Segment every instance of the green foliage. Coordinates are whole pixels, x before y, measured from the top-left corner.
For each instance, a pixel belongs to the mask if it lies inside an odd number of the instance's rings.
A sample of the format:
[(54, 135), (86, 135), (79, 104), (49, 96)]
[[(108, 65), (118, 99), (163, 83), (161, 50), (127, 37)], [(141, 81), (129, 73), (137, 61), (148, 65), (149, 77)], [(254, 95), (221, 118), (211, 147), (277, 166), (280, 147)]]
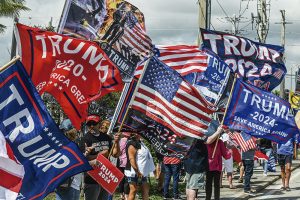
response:
[[(25, 1), (23, 0), (0, 0), (0, 17), (9, 17), (13, 18), (14, 17), (18, 17), (20, 13), (20, 11), (29, 11), (30, 9), (24, 5)], [(0, 24), (0, 34), (4, 32), (6, 27), (4, 25)]]

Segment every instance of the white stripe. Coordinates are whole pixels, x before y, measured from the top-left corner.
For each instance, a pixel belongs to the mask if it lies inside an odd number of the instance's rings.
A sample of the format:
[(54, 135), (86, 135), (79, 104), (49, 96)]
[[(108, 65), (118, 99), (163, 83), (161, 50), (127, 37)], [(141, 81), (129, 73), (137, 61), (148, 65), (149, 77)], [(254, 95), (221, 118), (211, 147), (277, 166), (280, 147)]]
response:
[(18, 195), (19, 194), (10, 190), (0, 186), (0, 200), (16, 200), (16, 199)]
[[(163, 60), (171, 59), (180, 58), (193, 57), (192, 60), (201, 58), (201, 60), (205, 60), (206, 63), (207, 61), (208, 60), (203, 58), (203, 57), (207, 58), (207, 56), (198, 52), (192, 53), (187, 52), (185, 53), (186, 52), (181, 52), (177, 54), (167, 55), (166, 56), (162, 55), (162, 52), (160, 52), (161, 56), (160, 58)], [(170, 51), (166, 51), (166, 53), (170, 53)]]
[[(139, 93), (137, 93), (136, 97), (139, 97), (144, 100), (155, 105), (156, 106), (166, 112), (169, 117), (175, 121), (180, 124), (183, 124), (191, 129), (195, 130), (196, 131), (201, 130), (201, 132), (205, 132), (206, 130), (200, 127), (190, 123), (174, 115), (163, 105), (157, 101), (143, 94)], [(191, 115), (185, 111), (175, 106), (167, 101), (157, 92), (146, 86), (142, 85), (140, 87), (149, 92), (153, 94), (157, 97), (167, 105), (169, 109), (173, 110), (175, 112), (179, 113), (192, 120), (201, 122), (201, 119), (193, 115)], [(201, 123), (203, 123), (203, 125), (208, 125), (209, 123), (206, 121)]]
[(196, 69), (196, 70), (201, 71), (206, 71), (207, 67), (199, 66), (192, 66), (186, 67), (182, 66), (184, 67), (179, 66), (181, 67), (180, 69), (176, 69), (175, 67), (175, 69), (178, 73), (183, 74)]
[(171, 67), (174, 66), (182, 65), (191, 64), (195, 63), (195, 65), (201, 63), (207, 63), (202, 61), (204, 60), (197, 60), (191, 59), (193, 60), (185, 60), (176, 62), (170, 61), (172, 62), (163, 62), (166, 64)]
[(23, 178), (25, 173), (23, 165), (21, 165), (15, 162), (15, 161), (8, 158), (6, 158), (0, 157), (0, 169), (2, 169), (2, 170), (7, 172), (8, 173), (18, 177)]
[[(196, 105), (189, 104), (191, 103), (185, 101), (181, 99), (176, 96), (174, 99), (174, 101), (175, 101), (183, 105), (184, 105), (194, 111), (206, 117), (210, 118), (210, 115), (205, 112), (197, 107), (194, 106)], [(194, 97), (188, 94), (184, 91), (180, 89), (179, 88), (178, 93), (179, 93), (186, 97), (186, 98), (189, 98)], [(200, 106), (206, 107), (199, 101), (195, 102), (194, 100), (194, 102)], [(199, 99), (194, 98), (197, 100)], [(199, 119), (198, 117), (197, 119)]]
[(139, 52), (144, 52), (146, 51), (145, 48), (138, 43), (129, 35), (128, 34), (127, 32), (123, 33), (127, 36), (125, 37), (126, 36), (122, 36), (122, 38), (126, 43), (126, 44), (131, 46), (133, 48), (138, 49)]
[(9, 158), (7, 154), (6, 143), (5, 137), (4, 136), (2, 132), (0, 130), (0, 157)]
[[(163, 115), (159, 112), (158, 111), (146, 106), (145, 104), (139, 103), (135, 101), (134, 101), (133, 105), (134, 105), (142, 109), (146, 112), (148, 112), (153, 113), (162, 117), (164, 121), (168, 124), (174, 129), (176, 130), (173, 132), (177, 132), (184, 135), (195, 138), (199, 138), (200, 139), (201, 137), (190, 133), (185, 130), (178, 127), (169, 120), (169, 118)], [(204, 133), (204, 132), (199, 130), (199, 133)]]
[[(145, 49), (145, 51), (149, 49), (150, 48), (149, 43), (146, 43), (145, 40), (138, 35), (129, 28), (126, 28), (127, 31), (124, 32), (127, 37), (131, 39), (133, 42), (134, 43), (138, 46), (143, 49)], [(129, 31), (131, 34), (131, 35), (128, 33)], [(130, 36), (132, 35), (135, 37)]]

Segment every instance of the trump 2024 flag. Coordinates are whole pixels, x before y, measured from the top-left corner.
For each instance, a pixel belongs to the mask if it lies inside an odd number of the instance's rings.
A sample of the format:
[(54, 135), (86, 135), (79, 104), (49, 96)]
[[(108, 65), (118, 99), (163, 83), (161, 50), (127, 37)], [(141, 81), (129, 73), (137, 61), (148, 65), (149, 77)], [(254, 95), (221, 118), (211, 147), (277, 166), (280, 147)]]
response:
[(228, 126), (232, 129), (239, 130), (256, 137), (269, 139), (279, 143), (285, 143), (290, 138), (299, 132), (295, 122), (294, 116), (292, 115), (289, 103), (271, 93), (246, 83), (241, 81), (240, 79), (236, 79), (230, 102), (224, 118), (224, 125)]
[[(11, 191), (18, 194), (17, 199), (43, 199), (47, 194), (51, 192), (64, 180), (69, 177), (84, 171), (90, 170), (91, 168), (87, 161), (75, 143), (69, 141), (59, 129), (49, 114), (38, 93), (34, 87), (21, 63), (18, 61), (0, 74), (0, 148), (0, 170), (2, 170), (0, 180), (1, 192), (0, 196), (6, 195)], [(8, 180), (2, 178), (4, 171), (8, 177), (13, 177), (14, 181), (11, 185), (7, 185)], [(11, 164), (11, 168), (7, 168), (7, 164)], [(10, 162), (2, 162), (5, 160)]]

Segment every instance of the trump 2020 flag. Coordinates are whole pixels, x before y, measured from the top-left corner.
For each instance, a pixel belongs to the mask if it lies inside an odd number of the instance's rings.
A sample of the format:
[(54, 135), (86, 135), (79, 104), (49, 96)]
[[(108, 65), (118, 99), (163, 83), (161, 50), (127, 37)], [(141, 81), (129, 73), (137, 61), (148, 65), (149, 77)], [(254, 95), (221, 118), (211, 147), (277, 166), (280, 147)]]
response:
[(82, 122), (84, 122), (88, 114), (88, 103), (96, 99), (101, 97), (110, 92), (122, 90), (123, 85), (119, 70), (111, 63), (106, 55), (100, 47), (95, 43), (66, 36), (52, 32), (26, 26), (21, 24), (17, 24), (16, 28), (20, 54), (22, 58), (22, 62), (33, 83), (40, 94), (47, 92), (51, 94), (59, 103), (64, 111), (78, 131)]
[(194, 87), (183, 79), (177, 71), (167, 66), (155, 57), (151, 57), (151, 58), (140, 81), (139, 85), (132, 104), (132, 108), (146, 114), (149, 117), (161, 124), (169, 128), (170, 130), (179, 135), (183, 135), (195, 138), (202, 138), (206, 133), (211, 119), (210, 115), (213, 111), (208, 108), (205, 100)]
[[(87, 161), (75, 143), (69, 141), (59, 129), (49, 114), (39, 95), (20, 62), (18, 61), (0, 74), (0, 139), (3, 154), (0, 155), (0, 169), (5, 171), (11, 177), (15, 175), (15, 182), (9, 188), (1, 183), (8, 180), (4, 179), (0, 179), (0, 186), (7, 189), (15, 189), (14, 191), (19, 193), (17, 199), (43, 199), (47, 194), (51, 192), (64, 180), (69, 177), (84, 171), (90, 170), (91, 168)], [(11, 165), (15, 168), (6, 168), (7, 164), (2, 162), (5, 157), (10, 159)], [(10, 157), (5, 155), (5, 152), (9, 152)], [(20, 166), (24, 169), (23, 175)], [(6, 150), (2, 148), (5, 144)]]
[(231, 98), (227, 111), (224, 118), (224, 125), (227, 125), (230, 129), (240, 130), (246, 133), (259, 138), (264, 138), (272, 140), (278, 143), (285, 143), (290, 138), (299, 132), (299, 131), (295, 123), (295, 119), (291, 112), (290, 104), (282, 99), (271, 93), (246, 83), (241, 81), (240, 79), (236, 79)]

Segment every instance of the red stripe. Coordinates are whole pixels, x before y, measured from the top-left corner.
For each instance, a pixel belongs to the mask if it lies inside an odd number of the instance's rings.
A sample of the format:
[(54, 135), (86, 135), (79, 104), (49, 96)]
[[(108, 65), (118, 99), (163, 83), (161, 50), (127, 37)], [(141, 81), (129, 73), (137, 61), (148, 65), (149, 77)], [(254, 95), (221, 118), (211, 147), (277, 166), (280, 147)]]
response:
[(0, 186), (8, 189), (14, 192), (18, 193), (21, 187), (22, 183), (22, 178), (19, 177), (11, 174), (1, 169), (0, 170), (1, 177), (0, 180)]
[[(173, 131), (174, 133), (180, 135), (178, 134), (182, 134), (182, 133), (177, 131), (177, 129), (176, 129), (172, 126), (167, 123), (159, 117), (155, 115), (152, 113), (148, 112), (148, 111), (143, 109), (139, 107), (137, 107), (133, 105), (132, 108), (146, 114), (149, 117), (166, 127)], [(205, 134), (201, 132), (196, 133), (198, 134), (194, 134), (197, 137), (203, 137)], [(194, 133), (190, 133), (192, 134)]]
[[(180, 123), (176, 121), (172, 118), (164, 111), (158, 107), (157, 107), (153, 104), (142, 99), (136, 96), (135, 101), (141, 103), (146, 106), (151, 108), (157, 111), (166, 117), (174, 124), (178, 127), (187, 131), (195, 135), (199, 135), (199, 132), (195, 130), (190, 128), (184, 124)], [(175, 112), (177, 113), (172, 113), (183, 121), (190, 123), (198, 127), (206, 130), (209, 127), (207, 126), (202, 124), (194, 120), (192, 120), (183, 116), (182, 114)], [(170, 110), (170, 109), (166, 107), (166, 109)], [(146, 112), (144, 111), (148, 112), (148, 110), (143, 111)], [(142, 108), (141, 108), (141, 109), (145, 110)]]
[[(177, 97), (187, 102), (192, 105), (193, 105), (198, 108), (204, 112), (208, 113), (209, 114), (213, 113), (212, 112), (211, 110), (206, 107), (203, 106), (203, 99), (201, 102), (201, 99), (196, 97), (200, 96), (198, 94), (194, 94), (193, 91), (189, 90), (186, 88), (182, 86), (181, 85), (180, 89), (189, 94), (192, 96), (193, 96), (198, 99), (202, 104), (196, 102), (181, 94), (176, 94)], [(211, 119), (206, 117), (206, 121), (211, 121), (209, 120)], [(205, 103), (204, 105), (206, 105)]]
[(164, 164), (178, 164), (182, 161), (178, 158), (174, 157), (169, 157), (165, 156), (163, 159)]
[[(194, 121), (193, 125), (194, 124), (202, 128), (208, 129), (207, 128), (207, 126), (203, 124), (198, 121), (193, 120), (187, 117), (182, 114), (175, 111), (170, 108), (169, 105), (162, 101), (161, 100), (161, 99), (154, 94), (147, 91), (139, 87), (138, 92), (154, 100), (159, 103), (163, 105), (162, 106), (166, 108), (166, 109), (177, 117), (185, 121)], [(150, 102), (148, 102), (145, 100), (138, 97), (135, 98), (139, 99), (134, 101), (137, 101), (146, 105), (149, 107), (148, 105), (151, 105), (151, 108), (155, 109), (156, 111), (156, 107), (158, 109), (160, 109)], [(203, 120), (209, 123), (212, 120), (209, 118), (204, 116), (199, 113), (196, 114), (198, 115), (194, 115), (194, 116)], [(177, 103), (178, 106), (175, 107), (179, 108), (184, 110), (186, 109), (183, 109), (187, 107)], [(191, 110), (189, 109), (185, 110), (188, 112)], [(168, 115), (164, 112), (163, 110), (164, 115)], [(174, 105), (173, 102), (170, 104)], [(197, 108), (197, 105), (196, 106)]]
[[(148, 45), (147, 47), (147, 45), (143, 43), (143, 41), (145, 42), (142, 38), (138, 38), (137, 35), (136, 35), (129, 31), (125, 32), (129, 35), (127, 36), (132, 43), (136, 43), (133, 41), (135, 41), (142, 46), (142, 49), (143, 47), (145, 52), (147, 50), (150, 49)], [(133, 38), (133, 40), (130, 39)]]
[(14, 155), (13, 151), (8, 143), (6, 143), (6, 149), (8, 157), (12, 160), (17, 161)]

